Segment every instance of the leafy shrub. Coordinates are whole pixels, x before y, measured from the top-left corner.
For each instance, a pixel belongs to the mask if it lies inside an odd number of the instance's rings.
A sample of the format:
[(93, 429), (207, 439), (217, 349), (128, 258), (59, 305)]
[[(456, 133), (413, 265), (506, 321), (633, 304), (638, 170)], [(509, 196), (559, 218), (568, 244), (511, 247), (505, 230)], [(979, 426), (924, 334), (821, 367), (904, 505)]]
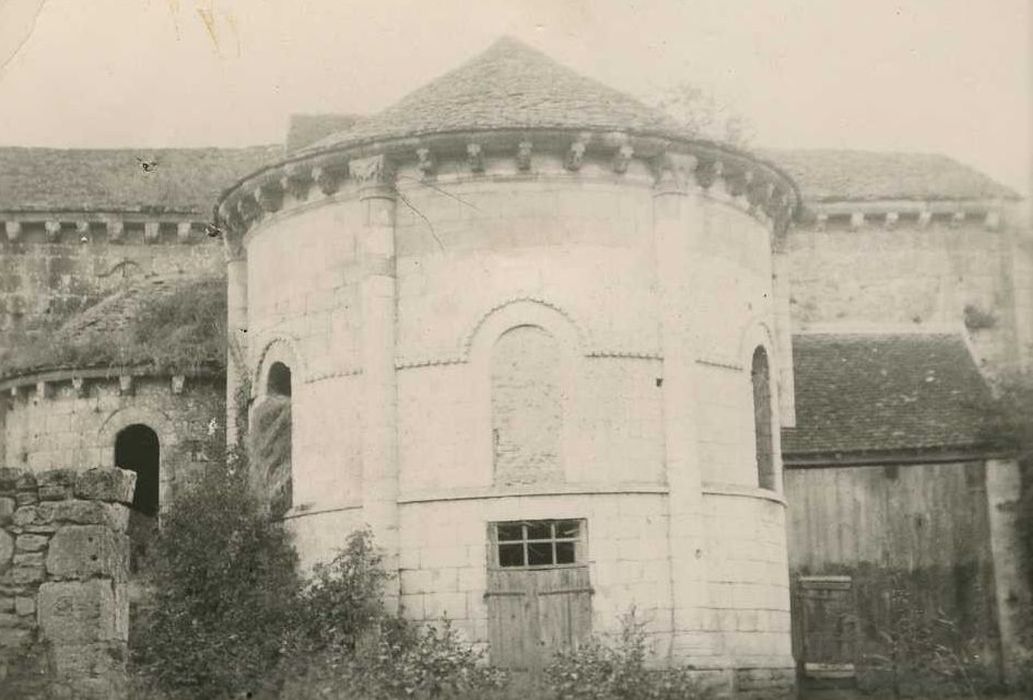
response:
[(883, 654), (866, 654), (866, 664), (885, 679), (884, 683), (896, 698), (925, 694), (975, 696), (991, 688), (995, 682), (993, 674), (980, 656), (976, 642), (964, 635), (957, 622), (940, 610), (928, 610), (914, 597), (909, 589), (899, 584), (888, 591), (887, 602), (889, 607), (888, 624), (875, 630), (883, 645)]
[(249, 491), (244, 469), (214, 465), (195, 482), (187, 485), (163, 516), (162, 529), (156, 539), (144, 575), (151, 592), (150, 602), (140, 607), (131, 632), (131, 658), (135, 669), (150, 694), (161, 694), (171, 698), (224, 698), (254, 691), (268, 681), (268, 671), (279, 663), (283, 639), (294, 622), (301, 583), (296, 570), (297, 556), (282, 525), (271, 520)]
[(998, 320), (995, 314), (991, 311), (969, 304), (964, 307), (963, 312), (964, 323), (967, 329), (971, 331), (990, 329), (996, 326)]
[(304, 648), (305, 652), (332, 650), (353, 653), (360, 639), (369, 634), (386, 616), (382, 600), (384, 584), (389, 578), (382, 565), (382, 558), (375, 545), (372, 534), (367, 528), (351, 532), (344, 545), (328, 563), (317, 563), (300, 594), (299, 616), (293, 629), (295, 646)]
[(702, 685), (693, 670), (686, 667), (651, 669), (646, 666), (647, 650), (647, 636), (644, 630), (644, 623), (637, 620), (633, 610), (622, 617), (620, 634), (615, 646), (608, 645), (597, 639), (572, 652), (560, 652), (546, 670), (546, 680), (558, 700), (689, 700), (712, 697), (713, 693)]
[(483, 655), (464, 642), (446, 620), (440, 628), (413, 623), (387, 613), (382, 603), (383, 587), (389, 576), (383, 569), (381, 557), (368, 530), (358, 530), (349, 536), (344, 547), (328, 564), (317, 564), (309, 581), (299, 598), (300, 603), (291, 641), (292, 652), (280, 671), (284, 680), (281, 697), (305, 699), (350, 697), (365, 700), (386, 700), (396, 698), (444, 698), (466, 693), (481, 699), (502, 686), (504, 675), (483, 664)]
[(463, 641), (447, 621), (438, 627), (409, 622), (397, 617), (383, 619), (379, 626), (350, 654), (329, 650), (305, 665), (303, 672), (287, 683), (283, 691), (283, 697), (311, 700), (346, 697), (364, 700), (398, 700), (412, 698), (434, 698), (445, 699), (498, 697), (505, 691), (506, 677), (504, 673), (484, 664), (482, 654)]

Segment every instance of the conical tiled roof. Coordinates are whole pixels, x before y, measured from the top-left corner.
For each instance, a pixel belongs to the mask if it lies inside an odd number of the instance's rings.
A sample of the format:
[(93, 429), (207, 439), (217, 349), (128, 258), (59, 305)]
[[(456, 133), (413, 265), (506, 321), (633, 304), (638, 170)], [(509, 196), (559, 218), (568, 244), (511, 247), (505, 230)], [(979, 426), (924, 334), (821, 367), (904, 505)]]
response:
[(544, 54), (511, 37), (503, 37), (485, 51), (459, 67), (411, 93), (391, 107), (313, 145), (313, 150), (428, 134), (509, 129), (566, 129), (617, 130), (641, 133), (684, 136), (682, 129), (663, 113), (625, 94), (566, 68)]

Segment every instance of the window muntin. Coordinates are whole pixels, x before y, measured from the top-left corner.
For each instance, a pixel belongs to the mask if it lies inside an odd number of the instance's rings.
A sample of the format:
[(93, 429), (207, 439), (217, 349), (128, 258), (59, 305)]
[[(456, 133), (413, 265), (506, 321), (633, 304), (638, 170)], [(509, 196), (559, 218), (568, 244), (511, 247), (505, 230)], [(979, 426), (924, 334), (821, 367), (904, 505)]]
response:
[(502, 568), (537, 568), (573, 565), (580, 561), (584, 524), (583, 520), (568, 519), (564, 520), (511, 521), (495, 523), (492, 527), (495, 564)]

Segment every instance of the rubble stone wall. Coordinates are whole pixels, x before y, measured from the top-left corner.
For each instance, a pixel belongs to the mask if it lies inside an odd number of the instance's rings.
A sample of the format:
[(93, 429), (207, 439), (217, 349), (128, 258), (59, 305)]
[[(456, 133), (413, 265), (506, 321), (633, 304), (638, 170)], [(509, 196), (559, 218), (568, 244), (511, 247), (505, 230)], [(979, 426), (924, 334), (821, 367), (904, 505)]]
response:
[(101, 699), (127, 697), (126, 667), (129, 611), (127, 590), (129, 543), (126, 531), (136, 476), (133, 472), (117, 469), (59, 469), (36, 473), (14, 469), (0, 469), (0, 697)]

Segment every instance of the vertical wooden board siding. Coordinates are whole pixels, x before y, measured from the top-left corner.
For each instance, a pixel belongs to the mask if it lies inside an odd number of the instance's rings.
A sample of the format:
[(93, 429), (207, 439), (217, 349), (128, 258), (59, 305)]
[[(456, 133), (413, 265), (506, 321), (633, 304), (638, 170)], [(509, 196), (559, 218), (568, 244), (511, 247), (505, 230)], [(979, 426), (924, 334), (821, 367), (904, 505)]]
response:
[(886, 469), (880, 466), (792, 469), (785, 472), (786, 494), (789, 505), (788, 536), (790, 562), (793, 569), (822, 569), (832, 566), (849, 566), (861, 563), (884, 565), (909, 570), (922, 566), (950, 566), (962, 562), (978, 563), (987, 560), (985, 549), (988, 527), (982, 462), (926, 465), (900, 465), (897, 478), (888, 477)]
[[(856, 594), (856, 612), (861, 631), (859, 655), (882, 653), (877, 630), (890, 628), (894, 622), (887, 604), (890, 591), (906, 591), (914, 605), (931, 612), (942, 610), (973, 641), (982, 647), (988, 666), (998, 655), (992, 563), (989, 557), (989, 522), (985, 486), (985, 463), (978, 462), (940, 464), (791, 469), (785, 471), (790, 568), (794, 583), (802, 575), (852, 575)], [(811, 662), (813, 650), (826, 648), (828, 641), (806, 616), (824, 615), (795, 585), (794, 612), (795, 643)], [(833, 652), (820, 651), (823, 658)]]

